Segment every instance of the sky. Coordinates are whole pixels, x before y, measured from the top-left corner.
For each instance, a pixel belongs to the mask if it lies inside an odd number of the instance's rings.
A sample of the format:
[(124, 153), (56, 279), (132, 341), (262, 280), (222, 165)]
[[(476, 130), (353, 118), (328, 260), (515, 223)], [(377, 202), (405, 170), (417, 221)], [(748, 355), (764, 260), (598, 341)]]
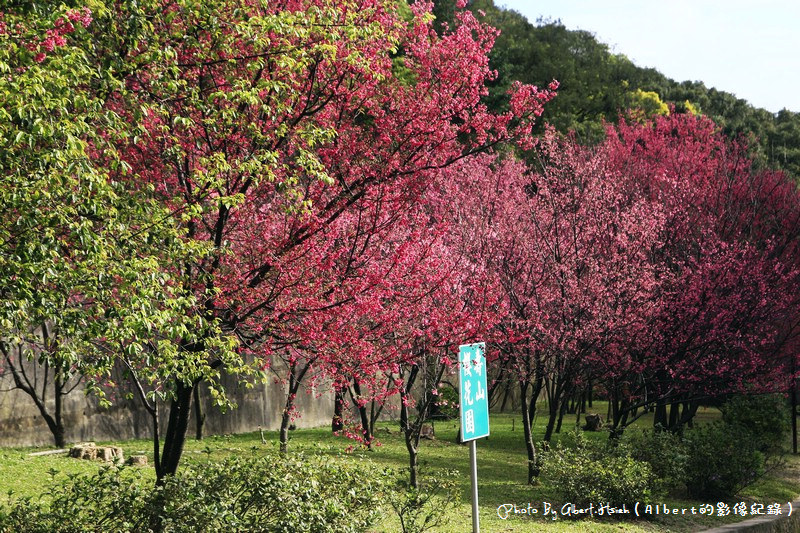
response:
[(667, 1), (641, 0), (495, 0), (495, 5), (515, 10), (524, 15), (533, 23), (541, 16), (561, 20), (565, 27), (590, 31), (614, 53), (624, 54), (638, 66), (655, 68), (665, 75), (678, 81), (702, 81), (707, 87), (729, 92), (773, 113), (785, 108), (800, 113), (800, 3), (795, 0), (671, 0)]

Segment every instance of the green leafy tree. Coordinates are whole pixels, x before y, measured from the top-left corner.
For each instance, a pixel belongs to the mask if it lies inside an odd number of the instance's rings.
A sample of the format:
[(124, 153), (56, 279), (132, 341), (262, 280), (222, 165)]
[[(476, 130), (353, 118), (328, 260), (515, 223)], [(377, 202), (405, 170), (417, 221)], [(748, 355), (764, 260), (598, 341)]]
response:
[(667, 104), (662, 101), (658, 94), (654, 91), (644, 91), (640, 88), (628, 93), (628, 113), (630, 117), (640, 122), (644, 122), (658, 116), (664, 116), (669, 115), (669, 108)]
[[(202, 334), (217, 334), (214, 324), (184, 318), (197, 301), (163, 265), (181, 257), (206, 255), (206, 248), (181, 238), (172, 214), (152, 198), (150, 188), (133, 192), (109, 176), (128, 172), (114, 146), (131, 133), (130, 125), (105, 104), (108, 93), (121, 87), (92, 59), (93, 41), (89, 30), (94, 18), (104, 12), (34, 2), (5, 10), (0, 21), (0, 202), (5, 213), (0, 224), (0, 350), (3, 356), (3, 370), (10, 373), (16, 386), (31, 396), (51, 429), (56, 445), (64, 446), (65, 432), (60, 403), (77, 379), (86, 378), (88, 390), (96, 392), (105, 405), (110, 401), (106, 393), (112, 368), (121, 361), (151, 383), (173, 380), (190, 380), (219, 372), (205, 364), (207, 354), (199, 353), (192, 359), (175, 357), (179, 347)], [(34, 388), (24, 372), (25, 358), (42, 367), (50, 387)], [(209, 344), (217, 353), (230, 353), (230, 343), (217, 336), (221, 342)]]

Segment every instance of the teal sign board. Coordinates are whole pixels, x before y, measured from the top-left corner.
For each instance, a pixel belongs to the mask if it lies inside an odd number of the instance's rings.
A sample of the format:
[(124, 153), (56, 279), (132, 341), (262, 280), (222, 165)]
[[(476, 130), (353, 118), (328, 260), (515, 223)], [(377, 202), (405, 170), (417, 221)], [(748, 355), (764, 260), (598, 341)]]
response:
[(489, 424), (485, 351), (485, 342), (459, 346), (459, 375), (461, 432), (462, 442), (478, 439), (489, 435)]

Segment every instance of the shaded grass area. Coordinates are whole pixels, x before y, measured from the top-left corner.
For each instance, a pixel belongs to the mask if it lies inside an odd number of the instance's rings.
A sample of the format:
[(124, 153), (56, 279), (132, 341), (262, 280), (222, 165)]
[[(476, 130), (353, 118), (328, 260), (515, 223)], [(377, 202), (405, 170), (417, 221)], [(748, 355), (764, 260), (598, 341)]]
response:
[[(547, 486), (546, 480), (532, 487), (526, 483), (526, 455), (519, 415), (494, 413), (491, 417), (491, 436), (478, 442), (478, 459), (481, 525), (484, 531), (524, 532), (543, 531), (626, 531), (639, 532), (694, 531), (743, 518), (730, 515), (724, 519), (699, 515), (652, 515), (649, 520), (565, 519), (560, 515), (556, 521), (541, 516), (546, 503), (559, 510), (563, 504), (554, 487)], [(329, 428), (301, 429), (290, 433), (289, 453), (323, 454), (349, 461), (357, 458), (381, 468), (405, 469), (409, 458), (397, 422), (382, 422), (377, 432), (379, 444), (373, 451), (364, 450), (348, 439), (331, 435)], [(51, 482), (72, 474), (91, 473), (99, 467), (99, 463), (74, 460), (61, 455), (31, 456), (32, 448), (0, 449), (0, 493), (13, 490), (15, 494), (34, 498), (47, 497), (46, 488)], [(437, 469), (457, 470), (461, 503), (449, 513), (445, 526), (436, 530), (444, 533), (469, 531), (471, 522), (469, 463), (468, 447), (456, 443), (458, 427), (456, 421), (435, 422), (436, 440), (422, 441), (419, 458), (422, 482)], [(265, 432), (267, 443), (263, 444), (259, 433), (207, 437), (201, 441), (188, 440), (183, 463), (198, 463), (226, 458), (233, 455), (241, 457), (278, 452), (278, 436), (276, 432)], [(790, 456), (786, 467), (746, 489), (735, 502), (771, 504), (788, 502), (800, 494), (800, 458)], [(688, 500), (685, 493), (677, 492), (662, 501), (651, 502), (673, 508), (687, 509), (717, 502), (699, 502)], [(152, 461), (151, 442), (146, 440), (113, 443), (123, 448), (126, 456), (145, 454)], [(538, 515), (512, 514), (504, 521), (498, 516), (497, 508), (505, 504), (538, 510)], [(399, 525), (396, 516), (386, 514), (374, 531), (399, 531)], [(718, 418), (720, 413), (713, 408), (699, 411), (698, 424)], [(568, 441), (575, 417), (564, 420), (564, 429), (554, 439)], [(630, 431), (649, 427), (652, 421), (643, 416)], [(607, 432), (587, 433), (590, 439), (607, 439)], [(537, 420), (535, 436), (540, 437), (544, 430), (544, 420)], [(596, 405), (595, 412), (604, 413), (604, 405)]]

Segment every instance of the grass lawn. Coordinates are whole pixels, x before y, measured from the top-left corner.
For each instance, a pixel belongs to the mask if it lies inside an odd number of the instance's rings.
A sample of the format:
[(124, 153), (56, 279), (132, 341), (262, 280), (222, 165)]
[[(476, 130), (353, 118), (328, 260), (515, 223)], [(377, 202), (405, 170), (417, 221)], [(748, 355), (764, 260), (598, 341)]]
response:
[[(653, 515), (650, 520), (567, 520), (560, 517), (555, 521), (540, 517), (545, 502), (560, 510), (563, 503), (552, 488), (543, 483), (532, 487), (526, 484), (526, 455), (519, 415), (493, 413), (491, 417), (491, 437), (477, 442), (480, 501), (481, 530), (492, 532), (575, 531), (637, 531), (641, 532), (668, 531), (695, 531), (737, 518), (730, 515), (727, 520), (696, 515), (675, 516)], [(382, 422), (377, 433), (380, 444), (374, 451), (363, 450), (347, 439), (332, 436), (328, 428), (302, 429), (291, 432), (289, 453), (326, 454), (349, 460), (360, 458), (382, 467), (404, 468), (407, 463), (407, 453), (396, 422)], [(70, 474), (89, 473), (101, 464), (67, 458), (63, 455), (30, 456), (31, 448), (0, 449), (0, 491), (4, 494), (11, 490), (17, 495), (41, 497), (52, 477), (60, 478)], [(443, 468), (459, 471), (458, 484), (462, 502), (447, 515), (446, 526), (436, 531), (461, 532), (471, 530), (469, 447), (456, 444), (457, 422), (436, 422), (436, 440), (424, 440), (420, 450), (421, 478), (424, 484), (426, 472)], [(259, 433), (207, 437), (201, 441), (188, 440), (184, 456), (184, 462), (199, 462), (233, 455), (244, 456), (277, 452), (277, 432), (265, 433), (267, 444), (262, 444)], [(800, 457), (789, 455), (786, 467), (745, 490), (736, 501), (765, 504), (782, 503), (795, 499), (800, 492)], [(507, 504), (538, 509), (539, 514), (533, 518), (513, 513), (505, 521), (498, 517), (498, 507)], [(684, 494), (676, 493), (665, 500), (652, 502), (674, 508), (692, 508), (709, 502), (689, 501)], [(151, 443), (147, 441), (129, 441), (120, 443), (126, 455), (147, 454), (152, 463)], [(399, 524), (395, 516), (386, 514), (375, 531), (399, 531)], [(710, 420), (719, 416), (719, 411), (708, 409), (700, 412), (699, 420)], [(607, 437), (607, 432), (589, 433), (591, 438), (602, 439)], [(543, 435), (543, 420), (538, 420), (535, 435)], [(636, 422), (638, 427), (649, 427), (649, 420), (643, 418)], [(564, 420), (565, 429), (574, 423), (574, 417)], [(604, 405), (598, 403), (593, 411), (604, 413)], [(556, 438), (568, 438), (567, 430)]]

